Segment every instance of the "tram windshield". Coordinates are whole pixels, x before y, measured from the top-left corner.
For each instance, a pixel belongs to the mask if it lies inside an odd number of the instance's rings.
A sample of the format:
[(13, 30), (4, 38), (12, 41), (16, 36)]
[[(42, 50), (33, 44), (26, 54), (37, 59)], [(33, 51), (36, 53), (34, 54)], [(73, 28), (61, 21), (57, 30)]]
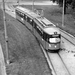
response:
[(59, 43), (61, 40), (61, 34), (53, 34), (51, 35), (44, 32), (43, 31), (44, 36), (43, 34), (43, 39), (50, 43)]
[(56, 43), (60, 42), (60, 34), (56, 35), (51, 35), (53, 36), (49, 38), (49, 42), (52, 43)]

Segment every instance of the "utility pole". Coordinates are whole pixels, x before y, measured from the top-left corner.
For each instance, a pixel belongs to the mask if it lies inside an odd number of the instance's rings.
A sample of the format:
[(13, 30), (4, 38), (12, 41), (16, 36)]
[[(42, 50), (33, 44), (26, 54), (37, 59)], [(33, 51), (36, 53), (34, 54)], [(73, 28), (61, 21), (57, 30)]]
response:
[(3, 0), (3, 16), (4, 22), (4, 26), (5, 38), (5, 43), (6, 55), (6, 63), (9, 64), (8, 53), (8, 39), (6, 26), (6, 22), (5, 9), (5, 1)]
[(19, 0), (17, 2), (19, 7)]
[(66, 0), (63, 0), (63, 5), (62, 16), (62, 27), (64, 27), (64, 9), (65, 3), (64, 5), (65, 1)]
[(34, 11), (34, 0), (32, 0), (32, 11)]

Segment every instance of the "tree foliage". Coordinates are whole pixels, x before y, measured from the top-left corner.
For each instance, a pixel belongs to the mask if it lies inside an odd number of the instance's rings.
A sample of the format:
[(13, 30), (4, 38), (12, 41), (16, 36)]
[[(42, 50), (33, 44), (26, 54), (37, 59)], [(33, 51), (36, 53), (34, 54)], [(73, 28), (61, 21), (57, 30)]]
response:
[[(70, 4), (73, 8), (74, 10), (75, 7), (75, 0), (64, 0), (67, 8)], [(56, 2), (60, 5), (61, 5), (63, 4), (63, 0), (52, 0), (50, 1)]]
[(72, 0), (71, 6), (72, 4), (72, 9), (74, 9), (75, 7), (75, 0)]
[[(66, 7), (67, 9), (70, 5), (72, 8), (73, 9), (75, 9), (75, 0), (64, 0), (65, 1), (64, 8), (64, 14), (66, 14)], [(50, 0), (51, 1), (56, 2), (61, 6), (63, 6), (63, 0)]]

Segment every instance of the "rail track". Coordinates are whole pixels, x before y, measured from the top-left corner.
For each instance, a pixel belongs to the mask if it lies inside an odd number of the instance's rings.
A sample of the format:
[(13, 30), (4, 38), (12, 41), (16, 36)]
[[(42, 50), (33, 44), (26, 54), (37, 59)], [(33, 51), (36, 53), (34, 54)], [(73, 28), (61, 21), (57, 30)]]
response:
[[(68, 68), (63, 60), (61, 55), (59, 54), (61, 53), (54, 53), (46, 52), (42, 46), (40, 45), (44, 54), (48, 64), (50, 68), (51, 70), (52, 68), (52, 75), (71, 75), (71, 74)], [(75, 37), (62, 30), (63, 33), (66, 34), (61, 36), (73, 45), (75, 46), (75, 45), (74, 41)], [(67, 36), (68, 38), (65, 37), (65, 35)], [(69, 41), (69, 39), (70, 39), (70, 40)], [(72, 39), (72, 40), (71, 41), (71, 39)]]
[[(63, 59), (62, 60), (62, 55), (61, 57), (60, 53), (54, 53), (46, 52), (42, 46), (41, 47), (46, 59), (49, 66), (52, 70), (52, 75), (71, 75), (71, 74)], [(68, 33), (62, 30), (63, 33), (66, 34), (61, 36), (73, 45), (75, 46), (75, 42), (73, 41), (75, 41), (75, 37)], [(68, 38), (65, 37), (65, 35), (67, 36)]]
[(66, 69), (69, 74), (70, 75), (71, 75), (69, 71), (62, 58), (60, 54), (58, 53), (59, 56)]
[[(61, 38), (62, 36), (61, 40), (63, 38), (68, 41), (68, 42), (74, 46), (75, 46), (75, 37), (67, 32), (62, 30), (61, 31)], [(71, 50), (72, 53), (75, 53), (75, 51), (73, 50)], [(63, 42), (62, 40), (61, 42)], [(70, 52), (71, 51), (69, 51), (69, 52)]]
[[(70, 43), (75, 46), (75, 37), (72, 35), (68, 33), (67, 32), (60, 29), (62, 33), (61, 33), (61, 35), (65, 39), (70, 42)], [(65, 35), (62, 34), (65, 34)], [(65, 36), (66, 35), (66, 37)], [(66, 38), (67, 37), (67, 38)]]
[(49, 67), (52, 71), (52, 75), (71, 75), (69, 71), (62, 58), (60, 55), (61, 54), (55, 53), (46, 52), (42, 46), (40, 45), (44, 54), (45, 57), (47, 61)]

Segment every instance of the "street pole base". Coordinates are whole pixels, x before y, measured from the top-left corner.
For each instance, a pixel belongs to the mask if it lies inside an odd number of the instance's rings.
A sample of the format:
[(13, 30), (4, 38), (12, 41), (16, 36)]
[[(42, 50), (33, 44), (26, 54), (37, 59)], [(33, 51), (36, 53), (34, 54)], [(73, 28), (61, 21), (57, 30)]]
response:
[(6, 61), (7, 65), (11, 64), (10, 63), (9, 60)]
[(64, 27), (66, 26), (62, 24), (62, 27)]

